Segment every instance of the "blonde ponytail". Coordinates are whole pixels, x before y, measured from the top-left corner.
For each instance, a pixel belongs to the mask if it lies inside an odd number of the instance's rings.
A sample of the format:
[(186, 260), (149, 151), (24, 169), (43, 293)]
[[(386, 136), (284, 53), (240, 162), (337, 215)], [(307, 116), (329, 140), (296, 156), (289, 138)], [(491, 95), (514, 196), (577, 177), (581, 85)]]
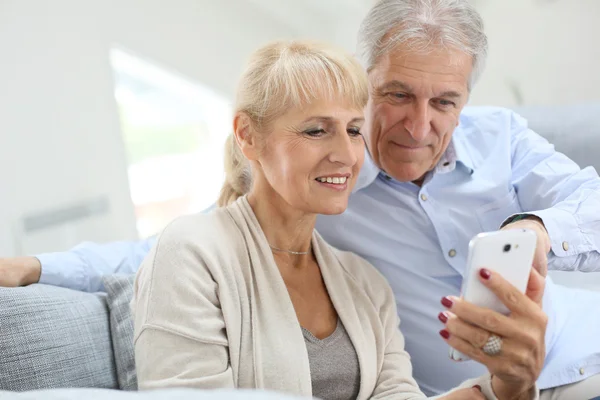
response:
[(228, 137), (225, 143), (224, 153), (225, 181), (221, 189), (220, 195), (217, 204), (220, 208), (235, 201), (240, 197), (247, 193), (250, 189), (251, 183), (251, 173), (249, 163), (241, 151), (232, 132)]

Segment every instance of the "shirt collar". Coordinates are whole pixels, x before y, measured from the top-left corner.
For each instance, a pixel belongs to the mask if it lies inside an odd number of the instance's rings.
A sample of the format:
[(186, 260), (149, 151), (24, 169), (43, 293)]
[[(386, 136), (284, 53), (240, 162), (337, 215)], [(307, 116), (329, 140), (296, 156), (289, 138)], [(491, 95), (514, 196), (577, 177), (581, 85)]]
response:
[(469, 147), (468, 142), (463, 130), (460, 125), (454, 132), (451, 142), (451, 145), (455, 154), (455, 163), (459, 162), (464, 165), (471, 175), (477, 168), (479, 164), (479, 160), (473, 157), (471, 149)]
[(469, 174), (472, 174), (476, 168), (476, 164), (470, 154), (467, 147), (459, 135), (454, 136), (457, 132), (455, 132), (451, 141), (450, 142), (447, 149), (434, 169), (435, 173), (446, 173), (454, 171), (458, 163), (462, 164), (466, 169)]
[[(471, 174), (475, 171), (478, 163), (472, 158), (460, 130), (457, 128), (453, 134), (453, 136), (444, 154), (434, 169), (435, 173), (447, 173), (455, 170), (458, 162), (466, 168), (468, 173)], [(363, 165), (353, 192), (358, 191), (370, 185), (377, 177), (381, 173), (385, 175), (385, 172), (378, 168), (374, 162), (365, 146), (365, 157)]]

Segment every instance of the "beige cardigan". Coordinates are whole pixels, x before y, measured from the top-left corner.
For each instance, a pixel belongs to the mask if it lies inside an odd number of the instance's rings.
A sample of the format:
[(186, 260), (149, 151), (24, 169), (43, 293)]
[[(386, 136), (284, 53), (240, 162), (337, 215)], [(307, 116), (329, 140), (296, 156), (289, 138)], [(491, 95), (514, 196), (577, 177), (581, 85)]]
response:
[[(132, 307), (135, 321), (135, 356), (140, 389), (175, 387), (219, 388), (257, 388), (311, 396), (311, 375), (305, 342), (291, 301), (265, 236), (246, 198), (242, 197), (230, 206), (214, 210), (210, 213), (181, 217), (167, 227), (137, 273)], [(356, 350), (360, 367), (360, 391), (357, 399), (425, 399), (413, 378), (409, 355), (404, 349), (404, 339), (398, 328), (399, 323), (393, 294), (385, 279), (368, 262), (354, 254), (337, 250), (326, 243), (316, 231), (311, 242), (326, 286), (334, 306)], [(463, 383), (462, 388), (480, 384), (487, 397), (493, 399), (489, 375)]]

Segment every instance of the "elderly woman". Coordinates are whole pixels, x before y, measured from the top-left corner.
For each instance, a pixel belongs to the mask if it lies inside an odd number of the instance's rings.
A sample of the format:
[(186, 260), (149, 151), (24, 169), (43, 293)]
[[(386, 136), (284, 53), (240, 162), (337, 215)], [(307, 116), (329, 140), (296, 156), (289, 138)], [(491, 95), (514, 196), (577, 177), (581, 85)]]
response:
[[(368, 95), (365, 73), (353, 58), (323, 45), (298, 42), (280, 42), (264, 47), (255, 53), (239, 84), (233, 135), (227, 140), (227, 175), (217, 209), (209, 213), (182, 217), (167, 226), (137, 274), (133, 304), (135, 319), (135, 352), (139, 383), (141, 389), (187, 386), (201, 388), (258, 388), (329, 399), (416, 399), (425, 398), (412, 377), (410, 359), (404, 348), (393, 293), (384, 278), (367, 262), (356, 255), (330, 247), (314, 229), (317, 214), (343, 213), (363, 162), (365, 147), (360, 131)], [(443, 399), (495, 398), (489, 375), (467, 382)], [(468, 331), (462, 339), (469, 341)]]

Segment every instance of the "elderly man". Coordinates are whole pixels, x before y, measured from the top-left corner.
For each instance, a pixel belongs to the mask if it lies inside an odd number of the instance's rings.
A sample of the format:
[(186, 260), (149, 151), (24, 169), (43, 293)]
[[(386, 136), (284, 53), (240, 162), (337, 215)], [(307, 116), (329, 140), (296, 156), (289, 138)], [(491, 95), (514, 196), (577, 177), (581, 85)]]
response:
[[(593, 168), (581, 169), (526, 126), (526, 121), (508, 110), (495, 108), (465, 108), (472, 87), (482, 72), (488, 46), (481, 18), (466, 0), (379, 0), (364, 20), (359, 35), (360, 54), (368, 72), (371, 96), (366, 109), (365, 138), (369, 153), (348, 209), (343, 215), (318, 217), (317, 229), (334, 246), (356, 252), (372, 262), (389, 281), (395, 293), (407, 349), (412, 357), (415, 377), (426, 394), (441, 393), (468, 378), (483, 374), (482, 366), (473, 362), (455, 363), (448, 359), (448, 345), (438, 337), (439, 330), (445, 338), (452, 335), (452, 325), (438, 320), (440, 297), (459, 294), (465, 266), (469, 239), (481, 231), (519, 227), (533, 229), (539, 237), (534, 267), (545, 275), (548, 265), (553, 269), (591, 271), (600, 267), (600, 180)], [(600, 395), (600, 317), (597, 310), (600, 294), (557, 286), (547, 279), (543, 307), (548, 316), (545, 365), (537, 382), (542, 399), (587, 399)], [(134, 243), (83, 244), (68, 252), (4, 260), (0, 265), (0, 284), (10, 286), (41, 282), (90, 291), (102, 289), (100, 276), (111, 273), (133, 273), (154, 242), (154, 238)], [(525, 360), (535, 354), (526, 352), (520, 355)]]

